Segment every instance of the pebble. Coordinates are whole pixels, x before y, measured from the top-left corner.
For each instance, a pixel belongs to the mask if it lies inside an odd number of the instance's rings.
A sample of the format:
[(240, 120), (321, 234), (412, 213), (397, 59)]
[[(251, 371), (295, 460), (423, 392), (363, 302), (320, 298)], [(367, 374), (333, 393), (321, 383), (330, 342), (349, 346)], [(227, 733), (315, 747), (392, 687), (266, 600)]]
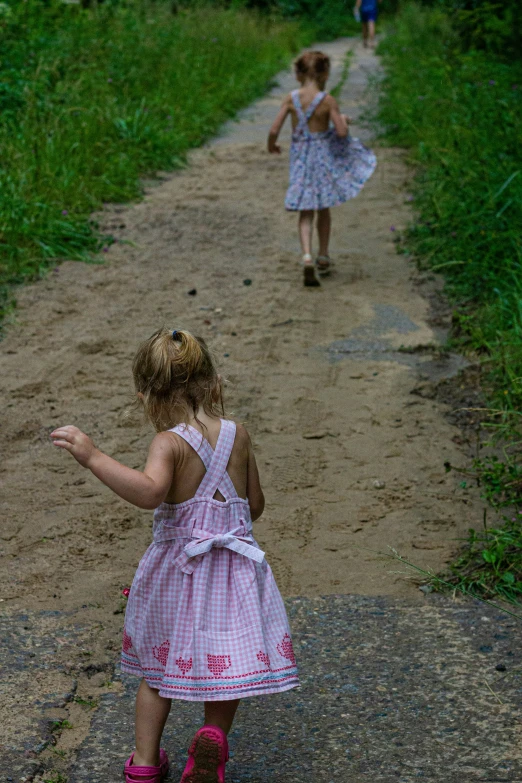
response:
[(386, 485), (385, 481), (379, 479), (375, 479), (372, 483), (372, 486), (376, 489), (383, 489), (387, 486)]
[(195, 296), (197, 293), (197, 289), (193, 288), (194, 289), (189, 290), (188, 293), (189, 296)]

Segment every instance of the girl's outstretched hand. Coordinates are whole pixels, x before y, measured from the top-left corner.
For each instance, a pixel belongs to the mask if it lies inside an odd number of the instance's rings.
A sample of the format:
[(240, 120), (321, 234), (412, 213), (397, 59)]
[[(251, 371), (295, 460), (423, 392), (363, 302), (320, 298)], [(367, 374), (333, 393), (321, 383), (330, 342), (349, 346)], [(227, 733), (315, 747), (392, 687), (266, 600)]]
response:
[(89, 467), (89, 463), (97, 450), (92, 440), (84, 433), (76, 427), (71, 425), (56, 428), (51, 434), (54, 445), (69, 451), (80, 464), (84, 467)]
[(50, 434), (55, 445), (70, 452), (78, 462), (122, 498), (141, 508), (148, 509), (156, 508), (166, 497), (173, 479), (175, 460), (177, 455), (174, 437), (168, 432), (162, 432), (157, 434), (151, 444), (144, 472), (127, 467), (105, 454), (97, 448), (89, 437), (75, 426), (67, 425), (56, 429)]

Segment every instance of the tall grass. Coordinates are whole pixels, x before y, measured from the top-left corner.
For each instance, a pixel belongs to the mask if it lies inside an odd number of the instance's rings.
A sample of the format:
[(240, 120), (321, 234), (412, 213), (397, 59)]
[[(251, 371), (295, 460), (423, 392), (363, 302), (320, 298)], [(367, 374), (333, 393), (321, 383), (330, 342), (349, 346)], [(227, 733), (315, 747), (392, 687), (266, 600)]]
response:
[[(400, 251), (413, 254), (422, 266), (444, 274), (447, 292), (455, 306), (452, 344), (473, 354), (483, 367), (484, 391), (504, 442), (504, 458), (479, 458), (474, 463), (473, 478), (480, 483), (486, 501), (498, 509), (521, 503), (522, 472), (517, 465), (520, 441), (519, 412), (522, 401), (522, 195), (522, 62), (503, 60), (483, 50), (469, 49), (469, 41), (463, 42), (448, 16), (439, 10), (408, 3), (396, 17), (381, 48), (387, 72), (380, 108), (380, 118), (389, 142), (406, 147), (417, 172), (412, 188), (416, 218), (404, 235)], [(499, 594), (517, 601), (522, 595), (522, 559), (517, 552), (522, 541), (520, 515), (508, 514), (505, 527), (470, 534), (467, 548), (452, 569), (457, 584), (483, 595)]]
[(180, 165), (188, 149), (201, 143), (235, 112), (265, 90), (272, 76), (303, 43), (303, 29), (295, 23), (275, 21), (252, 12), (202, 7), (173, 14), (170, 1), (134, 0), (96, 5), (90, 11), (55, 0), (19, 0), (10, 6), (0, 3), (0, 305), (5, 306), (11, 285), (39, 274), (53, 258), (81, 258), (100, 247), (100, 239), (88, 216), (105, 202), (130, 200), (140, 195), (142, 174)]
[(522, 231), (522, 159), (520, 148), (522, 133), (522, 63), (506, 63), (475, 50), (462, 51), (448, 16), (410, 3), (394, 21), (393, 29), (381, 47), (388, 73), (379, 114), (391, 142), (407, 147), (418, 172), (413, 189), (418, 220), (409, 228), (403, 250), (413, 252), (425, 265), (445, 275), (447, 290), (457, 304), (455, 338), (481, 354), (492, 372), (490, 391), (497, 406), (507, 409), (522, 402)]

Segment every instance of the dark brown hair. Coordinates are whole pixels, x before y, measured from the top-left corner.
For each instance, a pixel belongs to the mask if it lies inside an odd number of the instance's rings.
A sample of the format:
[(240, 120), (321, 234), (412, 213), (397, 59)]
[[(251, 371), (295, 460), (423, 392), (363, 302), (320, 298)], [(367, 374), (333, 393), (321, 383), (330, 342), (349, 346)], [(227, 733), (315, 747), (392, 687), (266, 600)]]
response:
[(188, 424), (191, 418), (196, 418), (201, 407), (208, 416), (225, 416), (221, 380), (218, 374), (211, 354), (204, 340), (185, 330), (171, 330), (164, 327), (157, 331), (139, 347), (134, 359), (132, 367), (135, 386), (147, 418), (158, 432), (169, 429), (181, 423)]
[(330, 71), (330, 58), (322, 52), (315, 50), (304, 52), (295, 62), (295, 69), (297, 77), (298, 76), (311, 78), (323, 86), (326, 81)]

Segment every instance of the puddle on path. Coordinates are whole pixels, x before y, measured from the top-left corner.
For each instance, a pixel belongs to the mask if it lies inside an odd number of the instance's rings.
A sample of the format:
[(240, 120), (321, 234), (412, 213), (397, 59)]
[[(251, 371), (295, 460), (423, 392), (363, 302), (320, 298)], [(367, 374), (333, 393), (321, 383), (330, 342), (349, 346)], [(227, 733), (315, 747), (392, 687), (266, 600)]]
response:
[(368, 360), (394, 362), (410, 367), (418, 372), (423, 379), (428, 379), (434, 382), (453, 377), (469, 364), (463, 356), (445, 352), (436, 345), (426, 344), (403, 346), (398, 342), (398, 337), (419, 331), (420, 327), (412, 321), (410, 317), (397, 306), (388, 304), (374, 304), (374, 317), (368, 322), (354, 329), (347, 338), (334, 341), (324, 349), (330, 361), (334, 363), (347, 358), (354, 360)]

